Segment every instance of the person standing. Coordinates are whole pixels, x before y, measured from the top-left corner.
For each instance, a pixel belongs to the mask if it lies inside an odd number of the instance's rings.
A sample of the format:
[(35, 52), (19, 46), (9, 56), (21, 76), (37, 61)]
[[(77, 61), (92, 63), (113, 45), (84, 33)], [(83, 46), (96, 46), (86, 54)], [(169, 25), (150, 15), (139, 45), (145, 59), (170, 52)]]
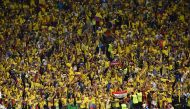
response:
[(137, 94), (138, 102), (138, 107), (141, 109), (142, 107), (142, 93), (139, 89)]
[(137, 94), (132, 92), (132, 100), (134, 109), (137, 109), (138, 107), (138, 99)]
[(190, 108), (190, 95), (189, 93), (187, 100), (187, 108)]

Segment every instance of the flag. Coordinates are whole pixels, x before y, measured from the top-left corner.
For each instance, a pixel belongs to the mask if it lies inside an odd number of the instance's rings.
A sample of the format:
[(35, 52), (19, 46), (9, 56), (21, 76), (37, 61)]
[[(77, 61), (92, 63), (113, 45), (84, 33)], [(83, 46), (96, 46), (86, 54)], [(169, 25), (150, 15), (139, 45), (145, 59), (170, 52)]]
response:
[(123, 98), (127, 96), (127, 91), (115, 91), (117, 92), (112, 92), (113, 95), (117, 98)]

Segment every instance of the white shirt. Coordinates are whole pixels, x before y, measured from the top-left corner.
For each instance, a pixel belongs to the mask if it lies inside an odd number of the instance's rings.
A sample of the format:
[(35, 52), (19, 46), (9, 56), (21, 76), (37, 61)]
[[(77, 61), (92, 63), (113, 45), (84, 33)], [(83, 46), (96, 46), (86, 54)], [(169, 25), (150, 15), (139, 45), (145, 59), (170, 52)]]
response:
[(2, 93), (0, 91), (0, 100), (2, 97)]
[(5, 106), (4, 106), (0, 104), (0, 109), (6, 109)]
[(111, 109), (110, 99), (108, 99), (106, 103), (106, 109)]

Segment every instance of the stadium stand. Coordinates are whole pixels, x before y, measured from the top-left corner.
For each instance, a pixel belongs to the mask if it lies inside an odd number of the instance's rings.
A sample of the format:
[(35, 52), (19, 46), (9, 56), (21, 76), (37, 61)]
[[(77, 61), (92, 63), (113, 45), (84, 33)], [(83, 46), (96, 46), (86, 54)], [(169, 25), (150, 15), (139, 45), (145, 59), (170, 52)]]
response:
[(0, 0), (0, 109), (175, 109), (190, 109), (190, 10), (190, 4), (189, 0)]

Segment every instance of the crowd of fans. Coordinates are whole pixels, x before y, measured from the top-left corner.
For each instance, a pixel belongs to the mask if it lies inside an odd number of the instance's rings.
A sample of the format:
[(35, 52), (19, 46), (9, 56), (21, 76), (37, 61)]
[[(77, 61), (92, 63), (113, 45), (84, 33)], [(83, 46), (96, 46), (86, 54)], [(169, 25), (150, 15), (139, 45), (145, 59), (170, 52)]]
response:
[[(0, 101), (1, 107), (7, 108), (44, 109), (63, 109), (67, 108), (94, 109), (140, 109), (145, 108), (158, 109), (186, 109), (190, 108), (190, 11), (190, 4), (188, 0), (17, 0), (0, 0)], [(112, 92), (118, 92), (121, 91), (127, 91), (127, 96), (121, 99), (114, 96)], [(142, 98), (139, 102), (139, 93), (141, 93)]]

